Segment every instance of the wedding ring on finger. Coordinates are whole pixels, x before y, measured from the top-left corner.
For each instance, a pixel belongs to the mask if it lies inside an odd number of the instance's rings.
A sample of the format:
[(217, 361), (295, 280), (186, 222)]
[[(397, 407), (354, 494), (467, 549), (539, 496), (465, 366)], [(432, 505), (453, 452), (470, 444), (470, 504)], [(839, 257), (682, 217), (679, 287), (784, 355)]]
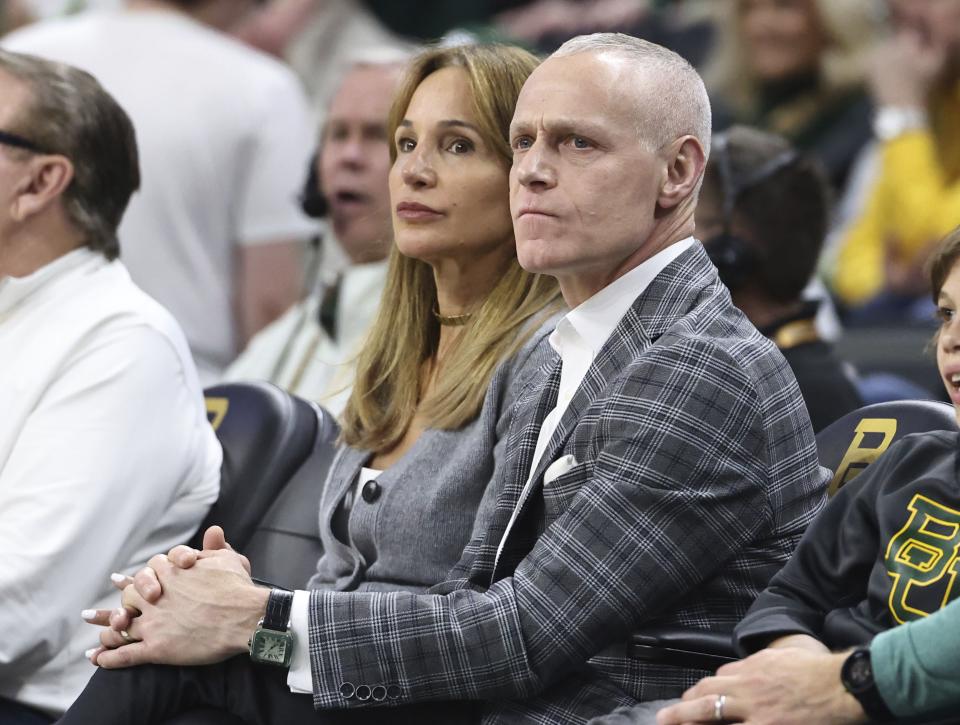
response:
[(713, 719), (716, 721), (724, 721), (724, 709), (726, 701), (726, 696), (721, 694), (722, 695), (717, 695), (714, 704), (714, 710)]
[(139, 641), (134, 638), (125, 630), (121, 630), (119, 633), (123, 640), (128, 644), (130, 644)]

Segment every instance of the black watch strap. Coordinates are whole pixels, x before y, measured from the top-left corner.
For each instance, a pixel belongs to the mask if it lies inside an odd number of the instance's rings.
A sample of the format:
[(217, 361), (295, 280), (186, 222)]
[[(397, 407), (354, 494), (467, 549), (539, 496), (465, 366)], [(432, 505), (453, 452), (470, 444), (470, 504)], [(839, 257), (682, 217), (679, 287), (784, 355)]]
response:
[(265, 629), (269, 629), (277, 631), (287, 631), (289, 625), (293, 600), (294, 596), (292, 592), (274, 588), (271, 590), (268, 600), (265, 614), (261, 624)]
[(896, 718), (889, 709), (879, 692), (874, 678), (869, 648), (863, 647), (853, 650), (844, 662), (841, 671), (841, 677), (843, 684), (847, 691), (857, 699), (866, 714), (871, 721), (879, 723), (895, 722)]

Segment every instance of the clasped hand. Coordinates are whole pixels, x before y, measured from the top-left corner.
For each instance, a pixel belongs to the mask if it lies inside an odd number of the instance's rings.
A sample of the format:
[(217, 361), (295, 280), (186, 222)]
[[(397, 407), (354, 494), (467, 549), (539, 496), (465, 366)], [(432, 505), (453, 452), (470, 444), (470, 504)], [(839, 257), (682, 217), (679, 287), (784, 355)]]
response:
[(115, 610), (98, 610), (84, 613), (86, 621), (105, 627), (100, 634), (101, 646), (88, 653), (93, 664), (106, 668), (126, 667), (146, 663), (188, 665), (209, 664), (246, 651), (246, 642), (265, 610), (268, 590), (256, 586), (251, 580), (249, 561), (229, 546), (220, 527), (214, 526), (205, 531), (202, 552), (182, 545), (154, 557), (133, 577), (116, 577), (113, 585), (122, 590), (121, 607)]

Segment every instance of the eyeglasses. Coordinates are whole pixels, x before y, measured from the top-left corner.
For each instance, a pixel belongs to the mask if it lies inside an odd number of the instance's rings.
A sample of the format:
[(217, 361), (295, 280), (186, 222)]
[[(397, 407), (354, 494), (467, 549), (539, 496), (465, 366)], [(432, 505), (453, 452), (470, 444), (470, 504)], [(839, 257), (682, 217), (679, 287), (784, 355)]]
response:
[(0, 131), (0, 144), (23, 149), (37, 153), (44, 153), (42, 148), (33, 142), (25, 138), (18, 135), (2, 131)]

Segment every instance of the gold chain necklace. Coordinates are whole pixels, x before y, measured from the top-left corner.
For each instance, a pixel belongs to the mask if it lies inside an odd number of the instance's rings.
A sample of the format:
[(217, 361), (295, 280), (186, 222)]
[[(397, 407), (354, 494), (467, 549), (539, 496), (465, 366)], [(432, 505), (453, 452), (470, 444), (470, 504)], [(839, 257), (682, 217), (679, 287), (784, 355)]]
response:
[(459, 315), (447, 316), (441, 315), (438, 309), (434, 306), (433, 313), (435, 318), (441, 326), (464, 326), (472, 317), (474, 313), (468, 313)]

